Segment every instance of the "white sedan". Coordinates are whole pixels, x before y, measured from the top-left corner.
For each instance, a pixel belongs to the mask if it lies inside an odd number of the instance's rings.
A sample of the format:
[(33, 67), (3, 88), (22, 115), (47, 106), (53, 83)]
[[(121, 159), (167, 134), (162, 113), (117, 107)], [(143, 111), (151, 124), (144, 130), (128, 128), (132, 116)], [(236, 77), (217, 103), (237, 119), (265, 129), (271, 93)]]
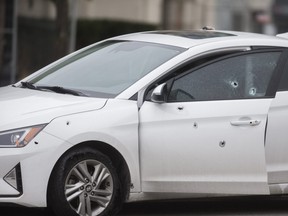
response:
[(58, 216), (70, 215), (93, 216), (115, 215), (123, 202), (173, 198), (187, 198), (208, 196), (269, 195), (288, 194), (288, 42), (286, 33), (276, 37), (245, 33), (207, 30), (195, 31), (162, 31), (138, 33), (116, 37), (97, 43), (67, 56), (29, 76), (14, 85), (0, 88), (0, 202), (36, 207), (51, 207)]

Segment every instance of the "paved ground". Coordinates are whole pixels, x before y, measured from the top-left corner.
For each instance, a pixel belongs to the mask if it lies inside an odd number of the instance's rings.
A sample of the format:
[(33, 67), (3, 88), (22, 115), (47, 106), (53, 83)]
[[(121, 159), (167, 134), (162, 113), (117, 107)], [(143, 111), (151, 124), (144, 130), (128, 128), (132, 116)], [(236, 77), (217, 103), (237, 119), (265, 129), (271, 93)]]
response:
[[(124, 205), (123, 209), (119, 215), (120, 216), (221, 216), (225, 215), (228, 216), (281, 216), (288, 215), (288, 198), (282, 199), (277, 198), (273, 199), (253, 198), (246, 199), (232, 198), (223, 199), (199, 201), (185, 201), (153, 202), (149, 202), (128, 204)], [(55, 216), (54, 214), (50, 213), (44, 209), (39, 209), (16, 207), (12, 207), (0, 206), (0, 216)]]

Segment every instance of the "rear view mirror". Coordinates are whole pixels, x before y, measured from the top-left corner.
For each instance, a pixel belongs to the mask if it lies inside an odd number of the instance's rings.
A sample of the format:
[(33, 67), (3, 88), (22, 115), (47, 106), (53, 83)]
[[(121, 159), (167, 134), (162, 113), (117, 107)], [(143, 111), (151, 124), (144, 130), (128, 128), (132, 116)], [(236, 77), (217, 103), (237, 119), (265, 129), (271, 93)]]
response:
[(152, 93), (151, 97), (151, 101), (157, 103), (162, 103), (166, 102), (167, 96), (167, 85), (168, 84), (164, 83), (160, 85), (155, 88)]

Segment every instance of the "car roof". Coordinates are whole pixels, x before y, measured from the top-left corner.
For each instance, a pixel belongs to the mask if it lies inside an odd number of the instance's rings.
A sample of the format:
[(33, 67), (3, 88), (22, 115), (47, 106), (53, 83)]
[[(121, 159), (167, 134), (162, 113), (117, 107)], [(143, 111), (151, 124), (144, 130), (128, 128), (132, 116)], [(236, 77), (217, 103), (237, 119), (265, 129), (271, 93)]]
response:
[(266, 35), (253, 33), (232, 31), (201, 30), (185, 30), (181, 31), (169, 30), (164, 31), (155, 31), (135, 33), (116, 37), (112, 39), (139, 41), (156, 43), (175, 46), (185, 48), (189, 48), (203, 44), (212, 43), (223, 42), (237, 42), (241, 41), (245, 44), (251, 46), (255, 45), (256, 46), (262, 45), (263, 46), (273, 46), (288, 47), (288, 40), (280, 37)]

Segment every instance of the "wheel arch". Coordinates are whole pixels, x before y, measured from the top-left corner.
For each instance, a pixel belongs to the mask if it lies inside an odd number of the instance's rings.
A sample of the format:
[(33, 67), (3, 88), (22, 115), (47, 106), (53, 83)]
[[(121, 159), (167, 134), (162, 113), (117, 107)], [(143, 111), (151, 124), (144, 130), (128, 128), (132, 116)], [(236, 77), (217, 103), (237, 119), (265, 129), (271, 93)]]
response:
[(47, 202), (47, 206), (49, 206), (49, 187), (51, 187), (51, 179), (58, 165), (62, 159), (70, 153), (81, 149), (90, 148), (99, 152), (107, 156), (112, 162), (112, 163), (116, 170), (121, 185), (122, 191), (121, 190), (122, 198), (124, 201), (128, 200), (130, 192), (131, 181), (131, 177), (129, 168), (124, 158), (120, 152), (112, 146), (106, 143), (99, 141), (87, 141), (77, 144), (70, 148), (61, 155), (53, 167), (53, 168), (50, 174), (47, 189), (46, 198)]

